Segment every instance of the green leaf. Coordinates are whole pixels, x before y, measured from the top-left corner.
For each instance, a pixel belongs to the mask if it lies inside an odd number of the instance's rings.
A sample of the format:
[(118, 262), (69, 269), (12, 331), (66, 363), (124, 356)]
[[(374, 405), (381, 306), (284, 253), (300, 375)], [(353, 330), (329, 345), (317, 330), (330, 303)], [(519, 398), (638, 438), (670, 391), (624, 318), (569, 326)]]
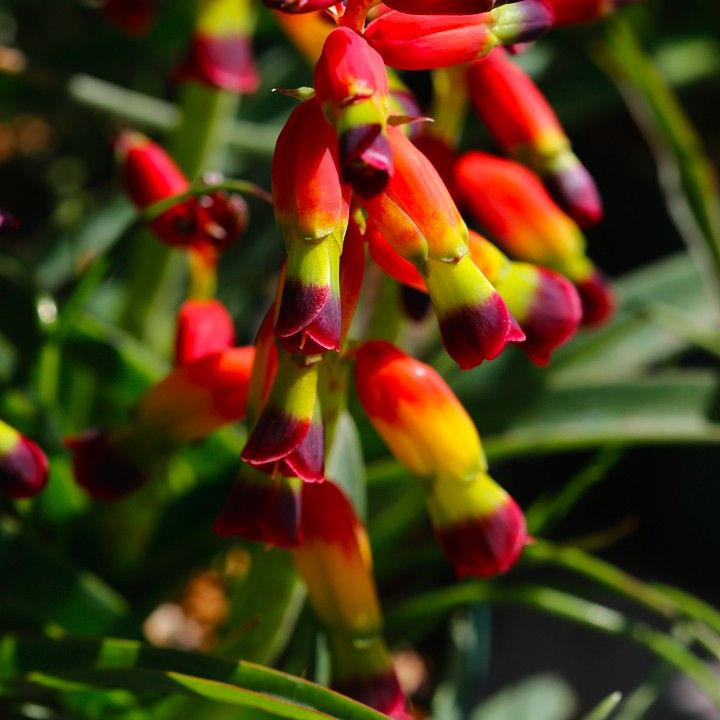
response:
[(5, 518), (0, 521), (0, 566), (2, 570), (2, 582), (0, 586), (0, 604), (42, 624), (52, 623), (69, 632), (85, 634), (101, 634), (109, 631), (121, 621), (128, 609), (124, 600), (95, 575), (77, 568), (55, 551), (24, 535), (15, 521)]
[[(517, 408), (505, 407), (507, 430), (487, 437), (486, 446), (489, 456), (495, 458), (592, 448), (607, 444), (642, 445), (654, 444), (713, 443), (720, 441), (720, 426), (713, 417), (717, 401), (718, 379), (712, 372), (669, 372), (649, 378), (578, 386), (549, 387), (534, 395), (530, 394)], [(472, 412), (478, 406), (471, 404), (467, 407)]]
[(642, 48), (630, 25), (618, 18), (607, 24), (604, 42), (598, 50), (599, 60), (615, 80), (632, 113), (655, 153), (661, 182), (666, 195), (669, 210), (713, 292), (716, 302), (720, 302), (720, 199), (716, 175), (712, 163), (703, 150), (701, 140), (674, 93)]
[(360, 437), (356, 424), (351, 414), (346, 410), (340, 413), (335, 429), (332, 445), (326, 461), (327, 476), (333, 479), (345, 492), (352, 501), (356, 511), (361, 518), (366, 518), (366, 491), (365, 468)]
[(236, 662), (206, 655), (153, 648), (135, 641), (112, 639), (91, 640), (74, 638), (50, 639), (22, 639), (11, 634), (0, 639), (0, 683), (25, 677), (32, 682), (60, 690), (84, 688), (88, 686), (105, 687), (160, 694), (184, 694), (271, 712), (279, 717), (291, 720), (316, 720), (320, 718), (336, 718), (340, 720), (384, 720), (386, 716), (330, 690), (296, 677), (244, 661)]
[(606, 720), (611, 716), (622, 700), (622, 694), (619, 692), (615, 692), (602, 701), (595, 709), (585, 716), (584, 720)]
[(471, 716), (471, 720), (517, 720), (521, 718), (531, 718), (535, 720), (571, 720), (577, 705), (577, 699), (573, 690), (566, 681), (556, 675), (542, 674), (521, 680), (499, 691), (475, 709)]

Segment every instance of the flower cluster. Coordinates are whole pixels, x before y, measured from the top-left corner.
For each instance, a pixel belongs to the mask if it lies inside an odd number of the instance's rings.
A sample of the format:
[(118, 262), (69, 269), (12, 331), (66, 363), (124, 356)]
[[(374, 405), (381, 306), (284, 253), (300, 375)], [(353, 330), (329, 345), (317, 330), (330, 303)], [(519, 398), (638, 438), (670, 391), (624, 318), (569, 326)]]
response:
[[(612, 289), (588, 256), (583, 230), (602, 219), (602, 206), (595, 183), (574, 152), (556, 114), (512, 56), (554, 26), (600, 18), (622, 2), (609, 0), (385, 0), (266, 0), (288, 34), (314, 66), (313, 89), (287, 93), (300, 98), (277, 139), (271, 177), (273, 211), (286, 252), (274, 297), (251, 347), (234, 348), (234, 330), (228, 312), (212, 295), (210, 282), (181, 308), (177, 322), (175, 368), (141, 397), (127, 423), (68, 439), (78, 482), (97, 499), (120, 499), (146, 481), (157, 461), (227, 424), (246, 419), (248, 432), (237, 480), (213, 528), (220, 535), (258, 541), (288, 549), (307, 585), (310, 601), (328, 634), (335, 687), (396, 718), (407, 717), (406, 704), (381, 635), (382, 619), (365, 529), (348, 499), (325, 474), (338, 414), (346, 408), (353, 365), (357, 398), (372, 424), (400, 464), (421, 483), (437, 541), (458, 576), (489, 577), (512, 569), (529, 540), (521, 507), (491, 476), (476, 426), (442, 377), (399, 345), (397, 332), (378, 337), (357, 308), (367, 304), (366, 259), (377, 283), (380, 271), (430, 300), (445, 351), (462, 370), (498, 358), (511, 343), (541, 366), (582, 327), (606, 322), (613, 310)], [(214, 269), (220, 253), (246, 229), (247, 210), (241, 197), (218, 188), (198, 188), (159, 145), (135, 132), (124, 132), (116, 146), (125, 189), (159, 240)], [(252, 92), (259, 82), (250, 50), (250, 23), (246, 1), (199, 0), (197, 32), (176, 77), (231, 92)], [(434, 71), (438, 124), (428, 125), (397, 71)], [(458, 131), (471, 104), (504, 157), (478, 150), (460, 151)], [(105, 10), (135, 30), (145, 26), (150, 3), (123, 17), (109, 1)], [(0, 437), (0, 449), (11, 457), (19, 440)], [(475, 221), (487, 237), (467, 228), (467, 219)]]

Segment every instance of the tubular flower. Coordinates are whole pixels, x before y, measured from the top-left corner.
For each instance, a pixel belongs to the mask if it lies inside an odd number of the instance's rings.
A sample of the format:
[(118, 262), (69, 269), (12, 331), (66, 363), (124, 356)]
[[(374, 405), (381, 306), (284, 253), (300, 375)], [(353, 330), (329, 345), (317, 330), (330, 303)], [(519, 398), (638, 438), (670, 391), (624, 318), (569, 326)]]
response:
[(447, 189), (429, 160), (397, 129), (390, 127), (389, 132), (396, 165), (396, 170), (384, 194), (363, 203), (369, 214), (368, 224), (371, 239), (377, 232), (389, 243), (394, 251), (421, 270), (437, 315), (444, 344), (451, 357), (464, 369), (476, 366), (484, 360), (496, 357), (508, 342), (523, 340), (523, 336), (498, 294), (481, 272), (467, 256), (467, 228)]
[(33, 497), (43, 490), (47, 483), (48, 475), (48, 461), (46, 456), (37, 444), (17, 431), (0, 419), (0, 491), (16, 499)]
[(155, 16), (156, 4), (155, 0), (106, 0), (103, 9), (106, 15), (116, 24), (129, 34), (136, 35), (142, 35), (148, 32)]
[(189, 300), (184, 303), (178, 314), (175, 348), (175, 362), (177, 366), (189, 364), (202, 357), (231, 348), (235, 341), (235, 332), (232, 319), (226, 307), (220, 302), (216, 300)]
[(583, 324), (594, 325), (607, 321), (614, 307), (612, 293), (606, 281), (587, 256), (585, 250), (585, 240), (579, 227), (557, 207), (536, 175), (519, 163), (480, 152), (471, 152), (464, 155), (456, 164), (456, 183), (463, 202), (477, 219), (505, 248), (513, 257), (546, 266), (562, 273), (574, 283), (579, 293), (583, 309)]
[(382, 15), (370, 23), (365, 32), (368, 42), (380, 53), (387, 64), (394, 68), (404, 70), (418, 70), (435, 69), (470, 62), (485, 55), (497, 46), (525, 42), (536, 39), (552, 26), (553, 14), (544, 0), (522, 0), (513, 4), (500, 6), (486, 13), (459, 15), (421, 15), (401, 13), (393, 10)]
[(297, 478), (273, 477), (258, 471), (247, 465), (243, 465), (233, 488), (219, 516), (212, 527), (218, 535), (225, 537), (239, 537), (252, 541), (264, 542), (276, 547), (290, 548), (298, 545), (301, 539), (300, 519), (301, 515), (301, 492), (302, 481)]
[(136, 419), (143, 430), (176, 445), (195, 441), (207, 436), (224, 425), (244, 419), (247, 411), (247, 398), (249, 382), (255, 351), (253, 347), (238, 347), (210, 354), (175, 369), (165, 378), (148, 390), (141, 399), (136, 410)]
[[(196, 250), (201, 253), (213, 257), (217, 251), (229, 247), (246, 229), (248, 218), (247, 205), (241, 196), (220, 191), (211, 191), (204, 195), (187, 199), (173, 206), (151, 221), (150, 225), (155, 234), (165, 243), (174, 247)], [(124, 132), (116, 142), (116, 152), (127, 194), (138, 209), (145, 210), (158, 202), (182, 194), (190, 188), (190, 183), (167, 153), (158, 145), (138, 132)]]
[(341, 184), (336, 149), (337, 140), (335, 134), (324, 118), (318, 102), (311, 100), (300, 105), (293, 111), (277, 142), (272, 171), (272, 186), (276, 221), (283, 235), (288, 255), (287, 270), (280, 284), (279, 310), (274, 331), (288, 351), (306, 354), (315, 354), (339, 348), (341, 315), (339, 293), (339, 261), (349, 216), (349, 189)]
[(295, 564), (307, 587), (309, 599), (319, 619), (327, 631), (332, 667), (332, 687), (394, 718), (406, 718), (405, 701), (392, 665), (392, 659), (380, 635), (382, 620), (380, 607), (372, 572), (372, 562), (367, 534), (346, 496), (334, 483), (328, 481), (319, 485), (304, 485), (302, 491), (302, 543), (291, 551)]
[(477, 431), (469, 416), (443, 379), (429, 366), (406, 355), (392, 345), (382, 342), (368, 342), (357, 351), (356, 384), (360, 400), (373, 425), (396, 457), (409, 471), (423, 480), (434, 529), (445, 552), (459, 574), (483, 576), (507, 570), (516, 562), (527, 539), (523, 515), (513, 500), (487, 474), (487, 463)]
[(249, 94), (257, 90), (260, 80), (253, 56), (251, 39), (254, 22), (251, 0), (197, 0), (197, 19), (195, 31), (189, 50), (177, 73), (178, 79), (195, 81), (214, 87), (232, 92)]
[(138, 403), (133, 420), (126, 426), (110, 429), (94, 429), (64, 441), (73, 456), (74, 473), (78, 483), (97, 499), (116, 500), (134, 491), (148, 479), (154, 465), (164, 459), (181, 445), (201, 439), (223, 426), (244, 419), (247, 408), (247, 394), (254, 353), (252, 346), (211, 353), (175, 369), (165, 378), (148, 390)]
[(277, 474), (287, 477), (298, 477), (307, 482), (318, 482), (324, 479), (324, 433), (317, 394), (318, 378), (318, 362), (298, 364), (291, 355), (281, 351), (276, 379), (266, 405), (263, 409), (242, 453), (242, 459), (254, 467), (273, 476)]
[(564, 210), (584, 228), (599, 222), (602, 216), (602, 205), (594, 180), (572, 151), (569, 141), (554, 111), (532, 80), (522, 69), (513, 63), (501, 48), (469, 66), (467, 76), (472, 100), (476, 111), (501, 149), (528, 165), (543, 178), (547, 187)]
[(555, 26), (559, 26), (590, 21), (605, 17), (624, 5), (636, 3), (640, 0), (546, 0), (555, 13)]
[(385, 187), (392, 172), (392, 156), (386, 133), (389, 110), (389, 93), (387, 73), (381, 56), (371, 48), (362, 36), (346, 27), (339, 27), (332, 31), (326, 40), (314, 73), (314, 83), (316, 96), (328, 121), (335, 129), (339, 137), (340, 159), (343, 182), (350, 183), (355, 191), (363, 195), (376, 195)]

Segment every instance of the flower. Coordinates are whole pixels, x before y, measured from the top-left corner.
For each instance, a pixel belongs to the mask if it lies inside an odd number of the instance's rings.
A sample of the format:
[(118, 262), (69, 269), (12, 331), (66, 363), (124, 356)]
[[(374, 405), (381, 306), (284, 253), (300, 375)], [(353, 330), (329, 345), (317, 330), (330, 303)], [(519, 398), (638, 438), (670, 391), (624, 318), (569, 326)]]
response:
[(325, 41), (321, 55), (315, 67), (314, 76), (315, 94), (329, 123), (335, 128), (339, 138), (339, 153), (343, 182), (350, 183), (355, 191), (364, 195), (373, 195), (382, 191), (392, 173), (392, 155), (386, 133), (389, 110), (389, 93), (387, 73), (382, 58), (361, 35), (345, 27), (338, 27), (329, 34)]
[(385, 0), (384, 4), (391, 9), (411, 14), (429, 15), (436, 14), (442, 15), (461, 14), (474, 14), (492, 10), (497, 0)]
[(280, 352), (276, 378), (271, 393), (247, 442), (241, 456), (243, 460), (258, 469), (271, 475), (279, 474), (288, 477), (298, 477), (307, 482), (318, 482), (324, 480), (324, 434), (317, 394), (318, 378), (318, 363), (299, 360), (285, 352)]
[(520, 43), (536, 39), (552, 26), (553, 13), (543, 0), (522, 0), (513, 4), (500, 6), (488, 12), (465, 15), (421, 15), (404, 13), (393, 10), (383, 14), (369, 24), (365, 32), (365, 37), (391, 67), (402, 70), (418, 70), (435, 69), (470, 62), (486, 54), (498, 45)]
[(176, 75), (179, 80), (192, 80), (231, 92), (248, 94), (257, 91), (260, 79), (252, 53), (251, 36), (254, 23), (251, 0), (197, 0), (198, 5), (196, 26), (189, 50)]
[(33, 497), (43, 490), (47, 483), (48, 477), (48, 461), (46, 455), (38, 445), (6, 423), (0, 420), (0, 491), (16, 499)]
[(479, 436), (473, 422), (445, 381), (429, 366), (407, 355), (389, 343), (373, 341), (364, 344), (357, 350), (356, 385), (360, 401), (372, 424), (399, 461), (422, 481), (434, 530), (444, 551), (459, 575), (485, 576), (506, 571), (515, 564), (527, 540), (525, 524), (522, 513), (510, 496), (487, 475), (487, 463)]
[(327, 633), (331, 660), (331, 683), (333, 688), (394, 718), (406, 718), (406, 702), (394, 671), (390, 654), (381, 636), (382, 616), (372, 572), (372, 563), (367, 533), (342, 490), (330, 480), (320, 484), (304, 485), (302, 491), (302, 542), (291, 551), (296, 566), (306, 585), (310, 602)]
[(501, 149), (527, 165), (539, 174), (558, 203), (583, 228), (597, 223), (602, 218), (602, 205), (594, 180), (572, 151), (570, 143), (554, 111), (530, 77), (510, 59), (504, 49), (497, 49), (468, 68), (467, 76), (471, 99), (476, 111)]
[[(194, 250), (213, 258), (217, 252), (230, 246), (246, 229), (248, 220), (247, 205), (241, 196), (220, 191), (210, 191), (202, 196), (189, 198), (174, 205), (150, 222), (150, 226), (158, 238), (170, 246)], [(190, 183), (169, 155), (158, 145), (139, 133), (128, 131), (121, 135), (116, 144), (116, 153), (126, 191), (135, 206), (141, 210), (146, 210), (156, 203), (181, 195), (190, 189)]]
[(208, 300), (188, 300), (182, 306), (178, 314), (175, 347), (175, 365), (187, 365), (202, 357), (231, 348), (235, 341), (235, 333), (232, 319), (226, 307), (219, 301), (212, 299)]
[(444, 344), (450, 356), (464, 369), (473, 367), (500, 354), (508, 342), (521, 341), (524, 336), (510, 315), (503, 301), (487, 279), (468, 257), (467, 228), (447, 189), (429, 160), (397, 128), (388, 128), (395, 161), (395, 172), (383, 195), (362, 201), (368, 216), (369, 237), (381, 236), (402, 258), (415, 266), (423, 276), (437, 316)]
[(323, 116), (319, 103), (311, 99), (295, 108), (279, 137), (273, 161), (272, 184), (275, 217), (284, 239), (288, 255), (286, 271), (279, 284), (278, 313), (274, 332), (289, 352), (312, 355), (339, 348), (341, 325), (339, 289), (339, 265), (343, 241), (349, 218), (349, 189), (341, 184), (337, 153), (337, 140), (334, 132)]
[(595, 325), (608, 320), (614, 308), (612, 293), (606, 281), (587, 256), (585, 249), (585, 239), (579, 227), (554, 202), (537, 176), (520, 163), (473, 150), (462, 156), (456, 164), (456, 183), (463, 202), (483, 227), (515, 258), (545, 266), (562, 273), (576, 285), (583, 307), (583, 324)]

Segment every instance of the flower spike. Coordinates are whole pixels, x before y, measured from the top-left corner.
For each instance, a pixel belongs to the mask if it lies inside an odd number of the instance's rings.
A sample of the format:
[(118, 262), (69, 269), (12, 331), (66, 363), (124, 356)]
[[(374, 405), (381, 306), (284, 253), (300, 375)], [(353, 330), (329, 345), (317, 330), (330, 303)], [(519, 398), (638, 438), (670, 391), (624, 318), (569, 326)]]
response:
[(250, 0), (198, 0), (196, 28), (189, 51), (175, 76), (180, 80), (190, 80), (231, 92), (249, 94), (258, 90), (260, 79), (254, 60), (251, 43), (251, 36), (254, 23)]
[(389, 93), (387, 73), (382, 58), (361, 35), (345, 27), (339, 27), (332, 31), (326, 40), (314, 73), (315, 92), (327, 119), (339, 135), (340, 159), (343, 181), (351, 184), (356, 192), (365, 195), (376, 195), (385, 187), (392, 172), (392, 156), (386, 133), (389, 110)]
[(501, 149), (527, 165), (541, 176), (558, 203), (583, 228), (597, 223), (602, 218), (602, 205), (594, 180), (572, 151), (569, 141), (554, 111), (529, 76), (511, 60), (503, 49), (497, 49), (483, 59), (472, 64), (467, 73), (470, 94), (476, 111)]
[(611, 289), (586, 254), (584, 237), (579, 227), (552, 200), (538, 177), (524, 166), (514, 161), (475, 151), (465, 154), (456, 165), (456, 179), (458, 191), (464, 203), (479, 222), (514, 258), (543, 265), (560, 272), (574, 282), (583, 306), (583, 324), (596, 325), (608, 320), (614, 308)]
[(317, 395), (318, 377), (318, 362), (300, 364), (289, 354), (281, 352), (276, 380), (266, 404), (242, 452), (242, 460), (270, 475), (278, 474), (288, 477), (298, 477), (307, 482), (321, 482), (324, 478), (324, 434)]
[(399, 70), (422, 70), (435, 69), (470, 62), (483, 56), (499, 45), (508, 45), (530, 41), (536, 39), (552, 26), (554, 14), (544, 0), (522, 0), (513, 4), (500, 6), (486, 13), (463, 15), (417, 15), (403, 13), (393, 10), (382, 15), (370, 23), (365, 32), (368, 42), (381, 54), (388, 65)]
[(37, 444), (23, 435), (6, 423), (0, 420), (0, 491), (14, 498), (31, 498), (41, 492), (47, 484), (48, 476), (48, 461), (45, 454)]

